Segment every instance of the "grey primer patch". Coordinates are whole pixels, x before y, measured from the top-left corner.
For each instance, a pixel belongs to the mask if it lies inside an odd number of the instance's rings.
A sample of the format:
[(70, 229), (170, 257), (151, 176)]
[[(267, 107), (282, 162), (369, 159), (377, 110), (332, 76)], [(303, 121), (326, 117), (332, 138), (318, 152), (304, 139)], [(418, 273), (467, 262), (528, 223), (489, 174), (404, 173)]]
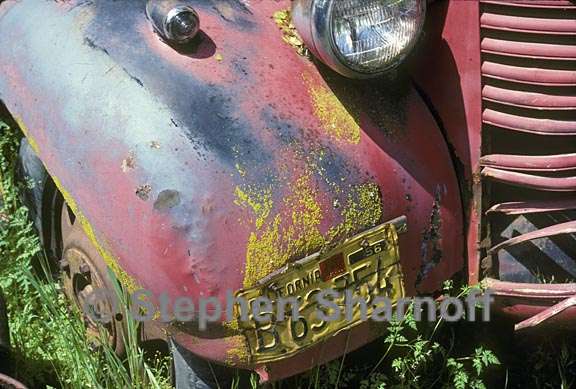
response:
[(436, 191), (432, 211), (430, 218), (430, 224), (427, 230), (423, 234), (423, 238), (421, 248), (421, 254), (422, 264), (416, 279), (416, 286), (420, 285), (423, 280), (435, 267), (442, 260), (442, 252), (440, 247), (442, 222), (441, 215), (441, 195), (439, 187)]
[(154, 208), (160, 211), (172, 208), (180, 204), (181, 199), (179, 191), (171, 190), (165, 190), (160, 192), (154, 204)]

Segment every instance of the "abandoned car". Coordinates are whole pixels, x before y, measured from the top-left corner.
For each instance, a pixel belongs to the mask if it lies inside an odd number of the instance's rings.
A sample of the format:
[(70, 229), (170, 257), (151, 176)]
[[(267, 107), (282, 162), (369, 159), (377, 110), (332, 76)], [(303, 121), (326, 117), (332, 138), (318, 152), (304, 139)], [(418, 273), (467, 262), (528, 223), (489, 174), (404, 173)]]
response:
[[(438, 295), (444, 281), (457, 276), (471, 286), (482, 281), (494, 295), (493, 312), (514, 319), (519, 330), (547, 324), (566, 325), (576, 316), (576, 287), (576, 176), (576, 3), (566, 0), (509, 0), (451, 1), (399, 0), (184, 0), (68, 1), (8, 0), (0, 2), (0, 101), (26, 137), (20, 150), (23, 175), (36, 183), (27, 197), (45, 248), (59, 267), (69, 300), (81, 306), (95, 288), (113, 289), (114, 277), (126, 291), (148, 290), (155, 296), (213, 298), (225, 305), (228, 293), (253, 300), (260, 296), (290, 295), (303, 302), (298, 320), (272, 320), (267, 325), (222, 317), (202, 331), (192, 322), (152, 320), (143, 324), (143, 337), (170, 339), (174, 350), (185, 356), (182, 366), (210, 386), (190, 358), (258, 372), (263, 380), (277, 380), (302, 372), (364, 345), (382, 334), (382, 324), (357, 319), (325, 322), (314, 315), (314, 293), (325, 288), (353, 289), (360, 297)], [(108, 325), (111, 344), (121, 353), (123, 317), (116, 314)], [(103, 301), (100, 313), (111, 309), (113, 301)]]

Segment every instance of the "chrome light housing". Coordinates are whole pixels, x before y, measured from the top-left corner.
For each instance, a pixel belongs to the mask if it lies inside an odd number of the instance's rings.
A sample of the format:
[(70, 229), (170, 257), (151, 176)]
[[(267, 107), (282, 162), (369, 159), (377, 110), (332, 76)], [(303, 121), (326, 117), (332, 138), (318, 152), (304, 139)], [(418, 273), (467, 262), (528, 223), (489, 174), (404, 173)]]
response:
[(424, 23), (426, 7), (426, 0), (294, 0), (292, 10), (293, 22), (308, 48), (322, 61), (336, 71), (348, 77), (363, 78), (377, 76), (399, 65), (415, 45), (421, 32)]
[(146, 8), (147, 18), (152, 22), (154, 29), (161, 37), (169, 43), (178, 44), (184, 44), (192, 40), (198, 34), (200, 27), (200, 22), (198, 14), (191, 5), (189, 1), (177, 0), (148, 0)]

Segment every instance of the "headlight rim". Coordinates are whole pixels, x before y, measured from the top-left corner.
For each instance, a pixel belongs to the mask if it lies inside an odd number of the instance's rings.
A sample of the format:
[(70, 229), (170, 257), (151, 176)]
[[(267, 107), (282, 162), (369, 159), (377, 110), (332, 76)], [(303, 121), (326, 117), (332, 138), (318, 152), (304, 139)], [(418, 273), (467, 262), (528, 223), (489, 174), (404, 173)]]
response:
[[(333, 32), (332, 14), (335, 0), (295, 0), (292, 7), (295, 24), (300, 34), (311, 51), (325, 64), (337, 72), (349, 78), (362, 79), (377, 78), (389, 73), (395, 69), (410, 55), (420, 38), (422, 34), (427, 12), (426, 0), (417, 0), (422, 8), (422, 16), (418, 30), (410, 44), (406, 46), (398, 56), (389, 65), (374, 72), (366, 72), (352, 66), (344, 59), (342, 54), (336, 44)], [(303, 6), (309, 2), (309, 7)]]

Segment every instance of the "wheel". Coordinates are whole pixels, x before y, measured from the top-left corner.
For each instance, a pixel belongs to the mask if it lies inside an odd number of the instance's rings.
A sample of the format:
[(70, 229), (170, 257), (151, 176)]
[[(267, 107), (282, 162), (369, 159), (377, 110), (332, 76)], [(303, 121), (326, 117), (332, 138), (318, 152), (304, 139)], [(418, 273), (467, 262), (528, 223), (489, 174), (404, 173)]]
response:
[[(61, 243), (61, 253), (59, 264), (64, 291), (69, 300), (82, 312), (88, 339), (92, 346), (97, 347), (101, 345), (100, 334), (98, 326), (99, 323), (103, 325), (108, 335), (107, 343), (118, 355), (122, 355), (125, 350), (123, 335), (123, 328), (122, 315), (114, 312), (114, 302), (110, 297), (115, 295), (115, 289), (114, 281), (110, 278), (107, 265), (84, 231), (80, 223), (65, 202), (61, 200), (54, 203), (60, 204), (59, 217), (59, 223), (52, 223), (59, 226), (59, 231), (55, 231)], [(103, 291), (107, 292), (98, 297), (96, 305), (92, 306), (94, 293)], [(112, 318), (107, 323), (103, 323), (103, 318)], [(87, 307), (91, 307), (91, 314), (85, 311)], [(108, 296), (104, 298), (100, 296)]]

